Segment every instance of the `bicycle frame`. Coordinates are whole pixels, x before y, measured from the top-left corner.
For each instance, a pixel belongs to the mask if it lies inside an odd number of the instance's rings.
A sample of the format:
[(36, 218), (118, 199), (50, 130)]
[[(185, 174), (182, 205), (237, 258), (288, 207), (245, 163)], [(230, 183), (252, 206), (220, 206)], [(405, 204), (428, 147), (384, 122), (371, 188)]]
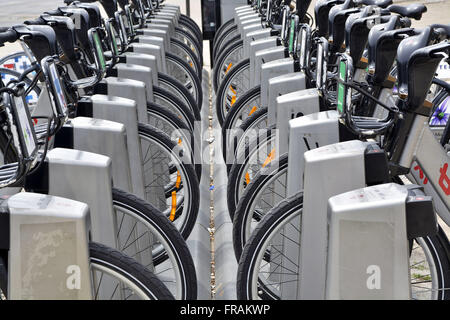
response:
[(423, 187), (426, 194), (433, 197), (435, 209), (438, 214), (445, 223), (450, 226), (450, 181), (447, 169), (450, 161), (448, 155), (439, 143), (428, 126), (428, 118), (420, 116), (416, 118), (415, 130), (408, 142), (408, 146), (403, 153), (402, 163), (410, 162), (407, 167), (411, 169), (407, 177), (414, 183)]

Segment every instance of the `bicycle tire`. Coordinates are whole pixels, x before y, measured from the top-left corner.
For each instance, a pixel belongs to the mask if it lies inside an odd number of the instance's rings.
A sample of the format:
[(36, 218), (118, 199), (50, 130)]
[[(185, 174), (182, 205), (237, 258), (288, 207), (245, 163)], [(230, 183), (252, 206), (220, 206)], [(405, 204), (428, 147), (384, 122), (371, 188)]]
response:
[[(169, 63), (178, 68), (182, 70), (183, 75), (178, 78), (174, 75), (169, 73), (170, 75), (175, 77), (179, 81), (188, 89), (188, 91), (192, 92), (193, 97), (197, 102), (198, 105), (203, 106), (203, 96), (201, 83), (199, 78), (197, 75), (188, 64), (187, 62), (180, 58), (175, 55), (166, 52), (166, 63), (169, 70)], [(189, 90), (192, 88), (192, 91)]]
[(216, 41), (223, 33), (224, 32), (233, 25), (235, 25), (235, 21), (234, 18), (231, 18), (221, 25), (216, 32), (213, 40), (213, 44), (215, 47)]
[[(246, 244), (239, 263), (237, 281), (237, 297), (241, 300), (249, 300), (258, 298), (275, 300), (280, 298), (260, 277), (254, 274), (256, 268), (259, 260), (263, 259), (265, 263), (271, 259), (270, 253), (264, 245), (272, 238), (277, 231), (282, 229), (291, 220), (297, 216), (300, 217), (303, 209), (303, 194), (301, 192), (281, 202), (268, 213), (258, 225)], [(438, 288), (436, 298), (441, 299), (450, 299), (449, 288), (450, 273), (448, 256), (446, 252), (449, 247), (448, 240), (440, 227), (437, 235), (414, 239), (419, 246), (425, 247), (435, 255), (428, 256), (433, 260), (437, 274), (434, 280), (437, 284)], [(419, 290), (420, 290), (423, 283), (419, 283)], [(293, 236), (289, 238), (294, 241)], [(297, 275), (291, 272), (293, 276)]]
[(198, 39), (202, 39), (202, 31), (194, 20), (188, 16), (181, 13), (180, 18), (178, 21), (180, 25), (181, 24), (187, 27), (193, 32), (195, 33), (198, 38)]
[(8, 55), (1, 58), (0, 59), (0, 65), (4, 64), (6, 61), (17, 58), (17, 57), (26, 56), (24, 51), (19, 51)]
[(243, 39), (242, 38), (240, 35), (236, 35), (232, 37), (230, 37), (223, 42), (222, 43), (220, 48), (215, 51), (214, 61), (218, 61), (217, 60), (219, 57), (220, 53), (226, 50), (236, 42), (237, 42)]
[[(169, 267), (167, 260), (170, 260), (170, 264), (176, 273), (175, 278), (177, 283), (176, 294), (172, 293), (176, 299), (187, 300), (192, 300), (197, 298), (197, 286), (196, 273), (194, 263), (185, 241), (173, 224), (158, 210), (149, 203), (131, 194), (113, 187), (113, 204), (115, 209), (127, 214), (133, 218), (131, 220), (143, 228), (133, 228), (132, 232), (139, 232), (136, 230), (141, 229), (142, 233), (135, 235), (134, 238), (141, 241), (145, 233), (150, 232), (153, 240), (158, 242), (157, 248), (152, 250), (152, 260), (154, 266), (159, 266), (163, 269), (161, 281), (164, 283), (164, 274), (167, 274)], [(129, 239), (124, 246), (129, 248), (118, 248), (122, 253), (136, 260), (141, 263), (135, 256), (129, 249), (132, 243)], [(125, 219), (117, 217), (117, 221), (121, 221), (120, 227)], [(154, 271), (155, 276), (159, 276), (157, 267)], [(174, 280), (171, 279), (165, 281), (171, 284)], [(118, 230), (118, 235), (120, 238), (120, 230)], [(159, 245), (162, 241), (165, 245)]]
[[(197, 40), (202, 38), (198, 38), (190, 32), (185, 29), (176, 26), (175, 31), (175, 38), (178, 39), (184, 43), (184, 41), (188, 42), (186, 43), (185, 43), (194, 53), (197, 58), (199, 61), (201, 66), (203, 66), (203, 47), (201, 43)], [(191, 46), (192, 47), (196, 50), (192, 50)], [(177, 38), (177, 36), (179, 37), (181, 38)]]
[(188, 126), (189, 130), (193, 132), (194, 128), (195, 118), (189, 107), (173, 94), (167, 90), (157, 86), (154, 86), (153, 89), (154, 99), (154, 103), (167, 108), (174, 113)]
[[(181, 183), (183, 194), (183, 203), (176, 207), (176, 213), (174, 223), (184, 239), (187, 239), (193, 228), (197, 219), (199, 209), (200, 197), (198, 178), (193, 165), (188, 163), (184, 163), (183, 158), (183, 152), (178, 148), (176, 143), (170, 139), (171, 138), (161, 131), (148, 125), (139, 123), (139, 136), (141, 140), (141, 147), (144, 149), (144, 141), (153, 146), (158, 146), (160, 150), (166, 152), (167, 156), (172, 162), (176, 160), (175, 171), (179, 173), (181, 178)], [(152, 203), (146, 195), (146, 200), (158, 209), (162, 211), (167, 211), (160, 208), (162, 206), (167, 206), (166, 199), (158, 199), (159, 203)], [(147, 163), (145, 155), (149, 155), (149, 150), (142, 150), (143, 157), (144, 169), (145, 174), (145, 164)], [(147, 193), (152, 194), (152, 187), (145, 180)], [(161, 156), (161, 152), (158, 151), (158, 156)], [(153, 162), (149, 165), (153, 168)], [(161, 162), (160, 157), (157, 161)], [(170, 207), (168, 207), (169, 211), (170, 214)], [(179, 152), (174, 151), (179, 150)]]
[[(151, 272), (133, 259), (116, 250), (95, 242), (89, 242), (89, 254), (91, 274), (95, 272), (94, 269), (97, 268), (105, 270), (109, 270), (109, 277), (115, 277), (119, 276), (126, 279), (126, 281), (130, 283), (132, 287), (136, 287), (140, 291), (142, 299), (155, 300), (174, 300), (173, 296), (164, 284)], [(0, 283), (5, 284), (5, 286), (0, 287), (1, 300), (8, 298), (7, 286), (8, 276), (7, 268), (1, 268), (4, 264), (4, 259), (0, 256)], [(93, 299), (100, 300), (94, 289), (92, 295)], [(110, 298), (112, 299), (117, 291), (114, 291)], [(92, 282), (93, 288), (95, 285)]]
[[(213, 73), (213, 81), (214, 91), (217, 92), (217, 90), (222, 80), (220, 71), (225, 68), (224, 63), (231, 56), (237, 52), (235, 51), (241, 50), (242, 52), (243, 44), (243, 40), (239, 40), (222, 52), (217, 58), (214, 66)], [(224, 69), (229, 71), (228, 68), (231, 66), (228, 64), (227, 68), (228, 69)], [(225, 76), (227, 72), (226, 71)]]
[[(231, 69), (224, 78), (220, 85), (216, 95), (216, 111), (217, 117), (221, 126), (222, 126), (225, 120), (226, 114), (228, 112), (227, 108), (223, 104), (229, 88), (233, 82), (234, 78), (238, 76), (238, 75), (242, 73), (249, 72), (250, 63), (250, 59), (247, 58), (234, 66)], [(241, 88), (235, 88), (237, 98), (237, 94), (243, 94), (240, 92)]]
[[(265, 122), (263, 128), (266, 129), (269, 127), (267, 122), (268, 114), (268, 108), (263, 108), (258, 110), (244, 121), (239, 128), (238, 135), (233, 136), (228, 148), (226, 155), (224, 152), (224, 159), (232, 159), (236, 158), (237, 154), (241, 153), (244, 146), (245, 141), (250, 141), (256, 137), (249, 134), (253, 132), (251, 132), (259, 122)], [(262, 128), (259, 128), (260, 131)]]
[[(6, 74), (18, 79), (21, 75), (21, 73), (11, 69), (4, 68), (0, 68), (0, 75), (2, 74)], [(37, 97), (39, 97), (41, 93), (41, 89), (37, 85), (31, 90), (34, 91)], [(32, 79), (31, 79), (28, 77), (27, 77), (23, 80), (25, 83), (27, 88), (32, 82)]]
[[(201, 39), (201, 37), (198, 37), (197, 31), (194, 31), (191, 24), (185, 20), (178, 20), (178, 24), (176, 28), (182, 30), (186, 32), (190, 35), (191, 38), (196, 39)], [(196, 41), (197, 43), (199, 42), (197, 41)]]
[(224, 122), (222, 125), (222, 150), (226, 156), (227, 152), (227, 148), (230, 144), (229, 138), (230, 131), (239, 127), (243, 123), (239, 124), (236, 122), (240, 119), (244, 121), (249, 117), (255, 112), (261, 108), (261, 106), (257, 106), (253, 106), (253, 109), (256, 107), (257, 109), (253, 111), (251, 110), (247, 118), (243, 118), (243, 114), (249, 102), (256, 100), (256, 104), (260, 104), (261, 86), (259, 85), (251, 89), (246, 92), (237, 99), (236, 102), (226, 115)]
[[(152, 103), (148, 103), (147, 107), (147, 111), (149, 118), (148, 124), (153, 127), (162, 131), (168, 136), (172, 138), (172, 134), (177, 130), (183, 134), (184, 140), (189, 141), (188, 150), (191, 154), (191, 159), (194, 159), (195, 170), (199, 181), (201, 180), (202, 168), (201, 163), (195, 163), (195, 155), (201, 155), (201, 144), (196, 142), (195, 137), (192, 131), (190, 131), (187, 125), (171, 111), (156, 104)], [(163, 128), (155, 122), (159, 119), (163, 121), (163, 125), (165, 124), (169, 126), (168, 128)], [(180, 142), (173, 139), (171, 140), (176, 143)]]
[(170, 43), (170, 53), (175, 55), (179, 57), (185, 61), (190, 68), (194, 71), (197, 76), (201, 79), (201, 74), (202, 70), (200, 61), (193, 51), (183, 42), (175, 38), (171, 38)]
[(171, 76), (163, 73), (158, 73), (158, 85), (164, 89), (166, 89), (177, 95), (178, 98), (182, 99), (189, 108), (194, 116), (195, 120), (200, 120), (200, 109), (197, 103), (189, 92), (178, 80)]
[(228, 28), (223, 34), (219, 36), (214, 44), (213, 53), (213, 58), (214, 60), (216, 56), (217, 58), (217, 52), (220, 52), (221, 47), (222, 49), (222, 44), (229, 39), (233, 38), (237, 36), (241, 36), (238, 34), (238, 30), (237, 25), (233, 25)]
[(201, 33), (198, 33), (198, 27), (195, 22), (192, 23), (191, 21), (184, 19), (179, 19), (178, 22), (178, 26), (175, 27), (175, 31), (181, 30), (188, 33), (192, 40), (196, 42), (196, 44), (197, 42), (199, 49), (201, 45), (199, 39), (201, 39)]
[[(286, 154), (281, 156), (278, 162), (270, 165), (264, 168), (259, 172), (245, 190), (237, 205), (233, 220), (233, 245), (236, 258), (239, 261), (246, 243), (250, 235), (248, 233), (250, 227), (248, 223), (250, 219), (250, 215), (253, 216), (252, 208), (254, 208), (254, 203), (263, 190), (273, 181), (273, 179), (287, 172), (288, 164), (288, 155)], [(267, 213), (260, 210), (258, 210), (258, 218), (262, 219)]]
[[(105, 270), (109, 270), (113, 275), (117, 274), (126, 279), (135, 286), (141, 290), (147, 300), (174, 300), (174, 298), (162, 282), (148, 270), (134, 260), (122, 254), (116, 250), (97, 243), (91, 242), (89, 245), (89, 249), (91, 270), (98, 266)], [(94, 299), (97, 297), (96, 293), (94, 292)]]
[[(268, 145), (272, 143), (273, 138), (275, 135), (275, 126), (270, 126), (266, 132), (262, 133), (254, 140), (248, 144), (252, 146), (251, 150), (246, 144), (246, 150), (240, 155), (239, 155), (231, 167), (228, 174), (227, 193), (227, 205), (231, 219), (233, 220), (237, 205), (241, 197), (244, 190), (257, 174), (257, 172), (263, 167), (258, 162), (256, 165), (256, 173), (248, 175), (248, 179), (246, 179), (246, 173), (248, 173), (248, 164), (252, 157), (261, 153), (260, 149), (264, 148), (268, 149)], [(246, 186), (241, 189), (241, 185), (246, 180)]]

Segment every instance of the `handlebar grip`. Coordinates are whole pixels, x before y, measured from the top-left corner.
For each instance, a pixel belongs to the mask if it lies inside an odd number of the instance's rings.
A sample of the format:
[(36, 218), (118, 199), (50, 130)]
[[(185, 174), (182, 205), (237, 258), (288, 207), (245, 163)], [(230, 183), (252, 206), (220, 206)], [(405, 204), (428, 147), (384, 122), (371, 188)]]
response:
[(19, 36), (17, 32), (13, 30), (7, 30), (7, 31), (0, 33), (0, 45), (2, 45), (7, 42), (14, 42), (18, 40)]

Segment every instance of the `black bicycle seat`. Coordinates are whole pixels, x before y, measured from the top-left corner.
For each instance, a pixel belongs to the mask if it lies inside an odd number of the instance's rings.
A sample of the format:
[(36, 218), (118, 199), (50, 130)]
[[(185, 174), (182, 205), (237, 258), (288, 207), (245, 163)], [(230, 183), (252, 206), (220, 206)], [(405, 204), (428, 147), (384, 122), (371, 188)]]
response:
[(427, 11), (427, 7), (425, 5), (421, 4), (412, 4), (405, 6), (397, 5), (393, 4), (395, 5), (390, 5), (387, 9), (392, 12), (400, 15), (404, 17), (412, 18), (418, 20), (422, 19), (421, 18), (423, 13)]
[(383, 8), (385, 8), (392, 4), (394, 2), (391, 0), (356, 0), (355, 3), (356, 4), (362, 4), (367, 6), (374, 5)]

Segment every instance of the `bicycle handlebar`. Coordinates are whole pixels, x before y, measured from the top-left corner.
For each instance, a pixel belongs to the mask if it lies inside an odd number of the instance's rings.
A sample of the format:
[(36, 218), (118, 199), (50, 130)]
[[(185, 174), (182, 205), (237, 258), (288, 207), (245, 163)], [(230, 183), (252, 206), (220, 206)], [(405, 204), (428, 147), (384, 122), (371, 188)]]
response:
[(9, 30), (0, 33), (0, 46), (2, 46), (7, 42), (14, 42), (18, 40), (19, 36), (17, 32), (11, 29), (7, 29)]

